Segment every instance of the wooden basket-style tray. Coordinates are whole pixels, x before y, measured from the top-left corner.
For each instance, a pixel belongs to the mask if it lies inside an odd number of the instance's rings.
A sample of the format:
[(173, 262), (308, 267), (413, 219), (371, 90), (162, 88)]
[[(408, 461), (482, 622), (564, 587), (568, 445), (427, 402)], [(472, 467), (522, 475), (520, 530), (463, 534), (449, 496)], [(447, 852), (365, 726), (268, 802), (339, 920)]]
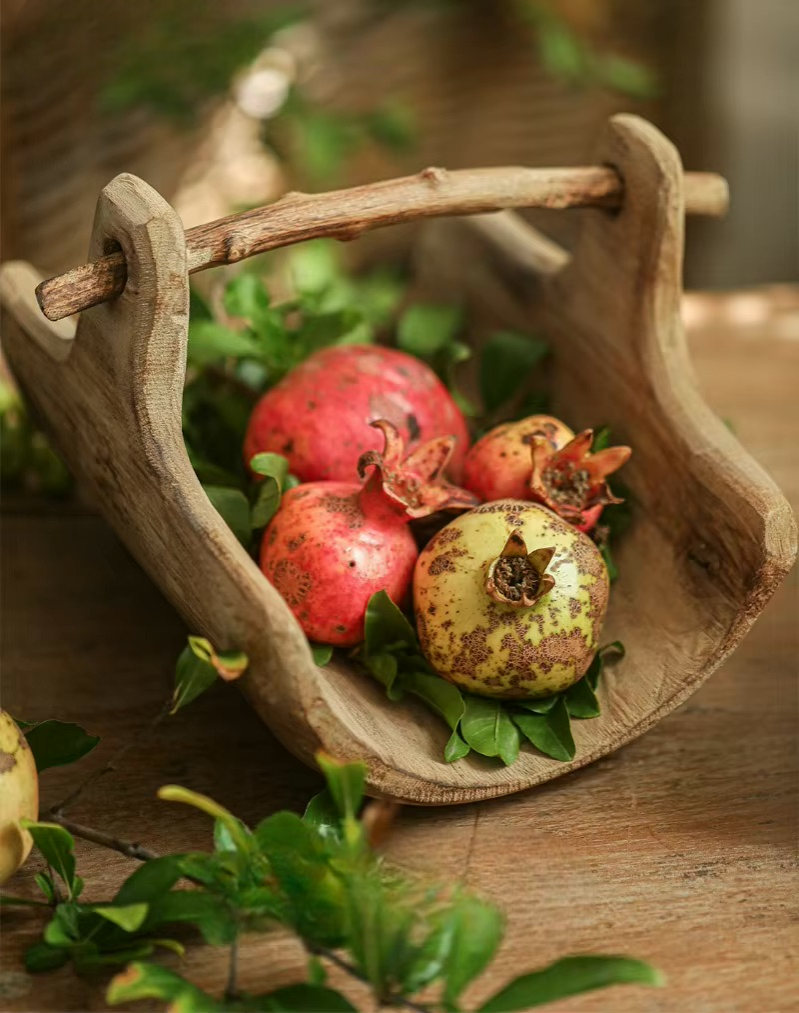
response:
[[(778, 489), (705, 405), (694, 385), (680, 320), (685, 181), (677, 152), (653, 127), (634, 117), (615, 117), (605, 133), (596, 162), (614, 167), (623, 182), (622, 206), (590, 215), (572, 259), (507, 214), (438, 225), (427, 238), (420, 255), (426, 285), (468, 304), (474, 324), (541, 330), (554, 347), (554, 408), (574, 425), (609, 424), (616, 438), (635, 448), (624, 477), (636, 500), (635, 522), (618, 555), (622, 577), (614, 587), (606, 638), (623, 637), (628, 657), (609, 671), (602, 690), (603, 714), (597, 720), (574, 722), (577, 756), (564, 764), (526, 750), (509, 769), (472, 756), (451, 766), (441, 758), (448, 729), (420, 705), (388, 703), (379, 684), (341, 660), (319, 670), (295, 619), (208, 501), (187, 459), (180, 428), (187, 335), (189, 269), (250, 254), (228, 239), (223, 252), (201, 247), (202, 232), (186, 237), (175, 211), (136, 177), (118, 176), (100, 196), (91, 249), (92, 260), (121, 245), (128, 280), (122, 295), (82, 314), (78, 327), (44, 320), (33, 294), (40, 277), (28, 264), (8, 263), (0, 275), (4, 347), (13, 371), (74, 472), (94, 490), (99, 508), (194, 631), (221, 647), (245, 650), (252, 661), (243, 686), (256, 709), (286, 747), (308, 763), (320, 747), (341, 758), (367, 760), (370, 791), (419, 804), (455, 803), (507, 794), (551, 779), (620, 747), (678, 706), (733, 651), (795, 559), (795, 527), (789, 507)], [(301, 228), (302, 211), (277, 217), (283, 232), (261, 249), (323, 233), (350, 239), (364, 227), (362, 218), (348, 222), (345, 209), (328, 228)], [(122, 258), (91, 267), (92, 284), (108, 283)], [(472, 203), (470, 211), (524, 203), (523, 194)], [(422, 182), (447, 194), (447, 174), (429, 169)], [(377, 192), (373, 223), (387, 224)]]

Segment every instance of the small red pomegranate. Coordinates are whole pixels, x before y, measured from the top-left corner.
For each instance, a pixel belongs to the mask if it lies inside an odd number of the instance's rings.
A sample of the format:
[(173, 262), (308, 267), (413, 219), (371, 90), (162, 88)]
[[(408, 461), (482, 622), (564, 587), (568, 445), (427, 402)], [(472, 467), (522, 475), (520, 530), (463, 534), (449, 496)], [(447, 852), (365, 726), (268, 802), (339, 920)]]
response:
[(624, 446), (609, 447), (592, 454), (593, 431), (588, 429), (577, 435), (561, 421), (552, 416), (536, 415), (520, 421), (499, 426), (480, 439), (468, 452), (464, 468), (464, 486), (486, 502), (509, 498), (529, 500), (543, 504), (585, 533), (594, 527), (605, 504), (622, 502), (611, 494), (606, 479), (630, 458), (631, 448)]
[(323, 480), (354, 481), (359, 458), (365, 451), (380, 448), (380, 436), (366, 425), (381, 418), (390, 421), (410, 449), (424, 441), (451, 434), (456, 438), (448, 470), (453, 480), (459, 481), (469, 440), (465, 419), (444, 385), (428, 365), (403, 352), (385, 346), (334, 346), (314, 353), (261, 398), (250, 417), (244, 445), (244, 457), (248, 463), (256, 453), (272, 450), (288, 458), (291, 473), (304, 482)]
[(374, 469), (363, 485), (330, 480), (299, 485), (286, 493), (279, 510), (264, 533), (259, 562), (265, 575), (283, 596), (310, 640), (337, 646), (352, 646), (363, 640), (365, 611), (371, 594), (385, 589), (393, 601), (401, 605), (408, 596), (418, 549), (407, 522), (440, 511), (469, 511), (477, 502), (473, 495), (452, 485), (442, 477), (456, 444), (453, 436), (444, 436), (431, 440), (404, 457), (404, 442), (391, 422), (379, 420), (371, 424), (383, 435), (384, 449), (364, 452), (357, 465), (362, 479), (370, 467)]

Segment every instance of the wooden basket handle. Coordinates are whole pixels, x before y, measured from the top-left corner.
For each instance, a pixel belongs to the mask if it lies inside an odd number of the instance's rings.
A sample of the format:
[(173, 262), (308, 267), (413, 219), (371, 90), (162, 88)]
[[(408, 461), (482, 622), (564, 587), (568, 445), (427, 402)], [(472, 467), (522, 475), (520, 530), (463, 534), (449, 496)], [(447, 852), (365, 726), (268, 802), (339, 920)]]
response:
[[(237, 214), (189, 229), (186, 233), (188, 273), (243, 260), (251, 256), (313, 238), (354, 239), (368, 230), (427, 217), (478, 214), (513, 208), (566, 208), (579, 207), (620, 208), (623, 200), (623, 181), (613, 167), (542, 169), (514, 167), (450, 171), (432, 167), (411, 176), (320, 194), (288, 193), (271, 205)], [(116, 252), (41, 282), (35, 292), (43, 314), (53, 322), (121, 295), (126, 285), (127, 267), (123, 252)], [(728, 188), (725, 178), (711, 173), (684, 173), (684, 200), (686, 213), (722, 216), (728, 208)]]

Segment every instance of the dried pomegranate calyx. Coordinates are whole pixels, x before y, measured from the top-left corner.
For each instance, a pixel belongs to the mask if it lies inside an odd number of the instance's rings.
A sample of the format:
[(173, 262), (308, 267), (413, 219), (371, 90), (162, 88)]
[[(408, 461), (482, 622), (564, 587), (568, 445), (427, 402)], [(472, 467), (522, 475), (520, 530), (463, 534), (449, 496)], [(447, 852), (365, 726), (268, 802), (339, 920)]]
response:
[(552, 590), (556, 582), (552, 574), (546, 572), (555, 551), (554, 547), (539, 548), (529, 552), (522, 536), (515, 531), (509, 537), (500, 555), (490, 563), (486, 575), (485, 588), (488, 595), (497, 602), (520, 608), (529, 608)]
[(364, 480), (368, 467), (375, 469), (364, 486), (364, 493), (370, 496), (380, 493), (400, 513), (404, 513), (408, 520), (422, 518), (440, 511), (466, 511), (477, 505), (479, 501), (473, 494), (448, 482), (443, 475), (455, 447), (455, 436), (442, 436), (426, 442), (405, 456), (404, 442), (395, 426), (387, 420), (381, 419), (369, 423), (382, 431), (385, 440), (383, 452), (371, 450), (361, 455), (358, 464), (358, 475)]
[(587, 511), (598, 506), (623, 502), (612, 494), (606, 478), (621, 467), (629, 458), (632, 452), (628, 446), (612, 446), (591, 454), (593, 431), (587, 428), (559, 450), (553, 451), (551, 445), (542, 438), (535, 438), (531, 444), (532, 470), (530, 481), (530, 492), (533, 499), (542, 503), (568, 521), (579, 522)]

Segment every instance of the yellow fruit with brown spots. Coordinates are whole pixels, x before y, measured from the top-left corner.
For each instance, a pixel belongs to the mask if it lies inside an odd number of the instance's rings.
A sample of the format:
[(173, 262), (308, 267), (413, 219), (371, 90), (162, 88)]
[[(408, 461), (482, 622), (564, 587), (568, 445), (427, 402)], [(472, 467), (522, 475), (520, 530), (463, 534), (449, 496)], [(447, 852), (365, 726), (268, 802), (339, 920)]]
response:
[(414, 577), (414, 603), (420, 644), (427, 659), (442, 677), (468, 691), (485, 696), (512, 699), (544, 697), (567, 688), (584, 675), (598, 647), (609, 595), (609, 578), (602, 556), (590, 538), (540, 505), (521, 500), (501, 500), (482, 505), (452, 521), (427, 543), (417, 562)]
[(23, 863), (31, 850), (32, 842), (30, 834), (18, 825), (21, 818), (36, 820), (38, 816), (38, 779), (35, 761), (28, 743), (16, 723), (6, 711), (0, 709), (0, 885), (6, 882)]

